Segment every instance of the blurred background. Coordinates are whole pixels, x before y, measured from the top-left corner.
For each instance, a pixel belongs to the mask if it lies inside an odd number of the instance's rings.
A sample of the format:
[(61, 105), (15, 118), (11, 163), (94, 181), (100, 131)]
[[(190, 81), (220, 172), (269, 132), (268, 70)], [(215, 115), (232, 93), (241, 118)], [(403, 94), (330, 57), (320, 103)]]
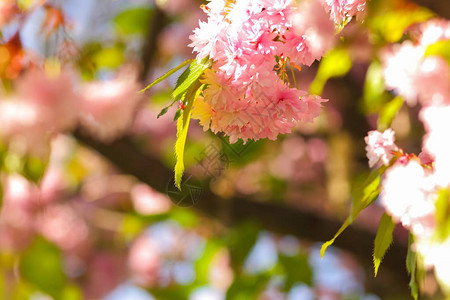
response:
[[(369, 171), (364, 149), (364, 136), (376, 126), (380, 112), (397, 133), (397, 144), (411, 152), (420, 153), (423, 129), (413, 109), (396, 102), (393, 94), (385, 91), (378, 53), (384, 45), (402, 40), (406, 28), (437, 14), (449, 18), (448, 1), (428, 1), (427, 8), (408, 1), (371, 0), (368, 6), (368, 17), (363, 23), (352, 20), (341, 33), (342, 39), (328, 58), (295, 72), (300, 89), (308, 90), (313, 82), (314, 91), (327, 99), (322, 114), (314, 123), (298, 124), (291, 134), (279, 137), (277, 141), (265, 140), (229, 143), (228, 138), (203, 131), (196, 121), (191, 122), (185, 153), (186, 172), (182, 190), (178, 191), (173, 185), (174, 147), (176, 136), (175, 105), (163, 116), (157, 119), (158, 113), (171, 102), (170, 94), (178, 76), (173, 76), (137, 97), (124, 94), (100, 112), (118, 121), (105, 128), (90, 127), (89, 118), (46, 137), (37, 135), (24, 147), (19, 141), (7, 145), (2, 134), (0, 175), (3, 197), (0, 219), (0, 298), (9, 300), (82, 299), (127, 300), (167, 299), (217, 300), (224, 299), (366, 299), (409, 299), (408, 276), (405, 266), (408, 235), (400, 226), (395, 230), (394, 241), (375, 279), (372, 268), (373, 241), (383, 209), (376, 203), (360, 215), (353, 226), (343, 233), (322, 259), (319, 254), (322, 243), (332, 237), (349, 213), (355, 188)], [(205, 16), (197, 0), (109, 0), (1, 1), (0, 6), (0, 75), (2, 79), (2, 100), (21, 88), (14, 85), (29, 68), (69, 66), (80, 79), (72, 90), (82, 90), (90, 82), (113, 82), (104, 89), (110, 92), (121, 85), (114, 78), (132, 81), (134, 93), (185, 60), (192, 58), (189, 36)], [(441, 293), (432, 274), (424, 274), (424, 298), (441, 299)], [(25, 117), (25, 110), (0, 114), (3, 127), (8, 128), (12, 113)], [(39, 85), (24, 81), (24, 88), (38, 92)]]

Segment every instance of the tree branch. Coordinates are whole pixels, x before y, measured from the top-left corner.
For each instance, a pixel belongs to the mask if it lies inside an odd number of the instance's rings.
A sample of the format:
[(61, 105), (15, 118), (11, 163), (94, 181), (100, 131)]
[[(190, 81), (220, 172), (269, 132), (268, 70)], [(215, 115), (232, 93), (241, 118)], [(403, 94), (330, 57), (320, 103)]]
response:
[[(194, 208), (207, 216), (218, 219), (228, 225), (232, 225), (245, 220), (253, 219), (259, 222), (262, 227), (268, 230), (283, 234), (291, 234), (306, 240), (321, 242), (328, 240), (334, 235), (341, 225), (341, 221), (333, 220), (315, 213), (284, 205), (267, 202), (259, 202), (254, 199), (249, 199), (236, 197), (231, 199), (222, 199), (210, 191), (207, 184), (191, 181), (190, 184), (202, 187), (201, 199), (196, 204)], [(120, 139), (108, 145), (100, 143), (78, 132), (73, 133), (77, 139), (103, 156), (125, 173), (133, 175), (159, 192), (166, 193), (173, 187), (173, 171), (166, 167), (159, 159), (141, 151), (127, 138)], [(377, 279), (368, 276), (367, 289), (380, 295), (408, 294), (408, 280), (405, 267), (406, 245), (399, 243), (394, 243), (387, 254), (380, 269), (380, 274)], [(335, 242), (335, 246), (354, 254), (368, 274), (372, 273), (372, 259), (373, 243), (375, 236), (374, 232), (353, 225), (345, 231)]]

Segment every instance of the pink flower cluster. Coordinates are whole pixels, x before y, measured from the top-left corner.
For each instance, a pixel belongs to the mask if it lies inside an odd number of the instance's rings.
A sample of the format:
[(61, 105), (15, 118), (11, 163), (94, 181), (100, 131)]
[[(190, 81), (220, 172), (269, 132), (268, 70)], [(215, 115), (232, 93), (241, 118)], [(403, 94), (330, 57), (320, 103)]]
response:
[(397, 44), (384, 50), (381, 55), (384, 68), (384, 75), (386, 87), (403, 96), (409, 105), (415, 105), (418, 99), (422, 105), (429, 105), (450, 103), (450, 67), (444, 58), (439, 55), (425, 55), (429, 46), (441, 41), (446, 41), (450, 40), (450, 21), (437, 19), (421, 24), (417, 29), (417, 42), (406, 41), (401, 44)]
[(400, 221), (404, 227), (410, 229), (413, 234), (419, 238), (429, 237), (433, 232), (435, 224), (435, 212), (436, 188), (432, 179), (432, 172), (424, 167), (415, 159), (410, 160), (403, 156), (398, 159), (392, 167), (387, 170), (382, 184), (380, 198), (382, 204), (395, 221)]
[(109, 141), (124, 131), (132, 119), (134, 111), (141, 97), (137, 92), (139, 87), (134, 81), (127, 79), (118, 79), (101, 82), (94, 82), (87, 84), (80, 84), (72, 72), (63, 70), (57, 74), (53, 74), (35, 69), (27, 73), (19, 79), (13, 93), (0, 97), (0, 121), (2, 125), (0, 129), (0, 136), (3, 140), (8, 142), (10, 146), (21, 153), (31, 152), (41, 157), (47, 153), (51, 138), (58, 133), (74, 129), (77, 123), (81, 122), (85, 129), (94, 136), (104, 141)]
[(382, 133), (378, 131), (370, 131), (365, 139), (366, 144), (367, 144), (366, 148), (367, 156), (369, 160), (369, 165), (371, 168), (375, 166), (378, 167), (382, 164), (388, 166), (390, 161), (394, 156), (392, 152), (399, 150), (395, 143), (395, 134), (392, 129), (388, 129)]
[[(388, 48), (382, 52), (382, 60), (384, 68), (384, 75), (386, 87), (393, 90), (404, 98), (409, 105), (415, 105), (418, 101), (422, 105), (419, 115), (420, 119), (424, 124), (426, 134), (423, 140), (423, 152), (417, 157), (413, 155), (402, 155), (403, 149), (398, 151), (398, 158), (395, 162), (386, 172), (382, 183), (380, 199), (387, 212), (392, 216), (394, 220), (399, 221), (415, 235), (418, 246), (425, 256), (427, 249), (436, 229), (435, 204), (440, 189), (450, 189), (450, 144), (448, 140), (448, 128), (450, 128), (450, 66), (439, 49), (439, 42), (448, 42), (450, 38), (450, 21), (435, 19), (416, 26), (411, 31), (412, 41), (406, 41)], [(393, 157), (388, 155), (395, 147), (392, 130), (385, 138), (386, 133), (372, 132), (366, 139), (370, 167), (376, 166), (379, 161), (385, 162)]]
[(335, 26), (319, 1), (304, 1), (301, 6), (296, 6), (294, 1), (288, 0), (248, 0), (234, 1), (214, 0), (202, 7), (208, 16), (207, 22), (200, 22), (199, 26), (190, 37), (192, 41), (190, 45), (197, 54), (198, 60), (208, 56), (213, 62), (212, 68), (206, 71), (201, 81), (206, 86), (194, 104), (193, 117), (199, 119), (205, 130), (209, 128), (214, 132), (223, 132), (229, 136), (232, 143), (240, 137), (244, 140), (265, 138), (276, 139), (277, 135), (290, 132), (292, 127), (299, 121), (311, 121), (321, 113), (321, 102), (327, 101), (317, 96), (310, 96), (305, 92), (289, 86), (286, 71), (286, 65), (310, 65), (321, 58), (327, 50), (333, 46), (335, 39)]
[(343, 23), (349, 22), (352, 18), (352, 17), (356, 15), (358, 20), (364, 17), (366, 2), (365, 0), (322, 0), (323, 5), (330, 14), (331, 19), (337, 24), (339, 25)]

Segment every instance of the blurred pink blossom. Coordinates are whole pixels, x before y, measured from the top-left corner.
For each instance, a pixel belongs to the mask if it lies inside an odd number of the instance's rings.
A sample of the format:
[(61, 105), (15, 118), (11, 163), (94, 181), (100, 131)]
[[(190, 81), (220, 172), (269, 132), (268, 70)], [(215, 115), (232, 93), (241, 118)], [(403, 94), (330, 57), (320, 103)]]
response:
[(131, 124), (137, 107), (143, 95), (138, 93), (139, 89), (137, 82), (132, 79), (126, 77), (122, 73), (122, 77), (117, 79), (87, 83), (82, 88), (82, 105), (80, 121), (84, 128), (91, 134), (100, 140), (106, 142), (110, 142), (125, 132)]
[(320, 0), (325, 8), (330, 14), (330, 18), (338, 25), (342, 24), (342, 23), (350, 21), (355, 14), (359, 20), (365, 15), (366, 1), (364, 0)]
[(417, 237), (423, 238), (431, 235), (434, 229), (435, 223), (435, 186), (429, 170), (422, 167), (420, 163), (413, 159), (409, 160), (405, 157), (400, 157), (393, 166), (386, 171), (384, 179), (382, 183), (380, 196), (381, 202), (388, 213), (397, 222), (399, 221)]
[(371, 168), (376, 167), (383, 165), (387, 166), (393, 157), (392, 151), (396, 151), (399, 149), (395, 143), (395, 134), (392, 129), (388, 129), (382, 133), (378, 131), (370, 131), (365, 138), (367, 156), (369, 160), (369, 165)]
[(8, 142), (12, 145), (13, 150), (18, 150), (21, 152), (30, 152), (39, 156), (44, 156), (48, 151), (49, 144), (51, 136), (59, 132), (69, 130), (75, 126), (77, 120), (79, 107), (78, 104), (78, 99), (74, 91), (74, 81), (70, 72), (64, 70), (57, 74), (50, 75), (41, 70), (33, 70), (28, 72), (19, 79), (15, 91), (15, 95), (8, 99), (3, 99), (0, 102), (0, 121), (3, 125), (0, 129), (0, 135)]
[(158, 277), (160, 269), (160, 256), (158, 248), (156, 244), (149, 237), (144, 235), (135, 240), (132, 245), (129, 254), (128, 261), (128, 265), (131, 272), (131, 276), (136, 284), (148, 287), (155, 285), (158, 281)]
[(382, 50), (381, 57), (383, 63), (385, 83), (388, 89), (393, 89), (395, 92), (404, 97), (409, 105), (415, 105), (418, 99), (422, 105), (434, 105), (446, 103), (450, 103), (450, 67), (444, 58), (438, 55), (426, 55), (427, 47), (439, 41), (445, 41), (450, 39), (450, 21), (433, 19), (418, 26), (418, 42), (406, 41), (401, 44), (397, 44)]
[(420, 114), (420, 117), (424, 124), (426, 134), (423, 140), (423, 149), (434, 158), (434, 179), (437, 185), (444, 187), (450, 187), (450, 142), (448, 138), (448, 130), (450, 127), (450, 106), (430, 106), (423, 109)]
[(23, 177), (19, 175), (11, 175), (4, 178), (3, 185), (4, 189), (2, 209), (0, 215), (0, 247), (4, 249), (13, 250), (17, 250), (25, 246), (33, 234), (34, 228), (34, 218), (33, 216), (39, 202), (39, 193), (38, 188)]
[(401, 44), (397, 44), (390, 48), (384, 49), (381, 55), (384, 71), (383, 69), (386, 87), (393, 90), (397, 93), (403, 96), (409, 105), (416, 105), (418, 94), (416, 83), (416, 76), (419, 72), (419, 68), (424, 54), (424, 50), (422, 47), (414, 45), (409, 40)]
[(61, 70), (58, 74), (54, 74), (41, 70), (35, 69), (25, 74), (18, 82), (16, 91), (19, 98), (25, 102), (36, 107), (39, 115), (39, 120), (42, 125), (46, 127), (48, 131), (53, 132), (63, 131), (72, 129), (75, 125), (77, 120), (79, 108), (79, 102), (78, 95), (75, 93), (76, 85), (75, 75), (70, 70)]
[(65, 183), (63, 179), (63, 171), (59, 168), (54, 166), (50, 166), (46, 171), (42, 180), (40, 184), (40, 197), (41, 203), (47, 204), (56, 200), (61, 195), (63, 191), (66, 187)]
[(55, 244), (60, 248), (68, 252), (79, 254), (83, 254), (86, 250), (88, 245), (88, 241), (89, 229), (84, 219), (69, 205), (61, 205), (51, 205), (44, 208), (39, 214), (37, 221), (37, 229), (44, 237)]
[(171, 202), (167, 195), (164, 195), (154, 190), (146, 184), (139, 183), (134, 185), (131, 191), (131, 197), (134, 206), (137, 212), (144, 215), (159, 214), (167, 212), (171, 207)]

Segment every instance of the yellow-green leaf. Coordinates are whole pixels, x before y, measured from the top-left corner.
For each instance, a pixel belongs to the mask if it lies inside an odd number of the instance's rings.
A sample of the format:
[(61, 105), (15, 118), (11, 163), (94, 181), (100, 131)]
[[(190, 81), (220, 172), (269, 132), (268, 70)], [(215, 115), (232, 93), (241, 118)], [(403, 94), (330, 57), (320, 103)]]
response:
[(370, 173), (368, 177), (362, 185), (355, 189), (353, 196), (353, 206), (352, 211), (350, 215), (345, 221), (338, 231), (331, 240), (324, 243), (321, 248), (321, 256), (323, 257), (328, 247), (333, 244), (336, 238), (350, 225), (351, 225), (358, 215), (367, 207), (374, 201), (375, 201), (379, 194), (379, 188), (381, 175), (383, 174), (386, 169), (384, 166)]
[(443, 41), (438, 41), (438, 42), (428, 46), (425, 52), (425, 56), (437, 55), (442, 57), (446, 60), (449, 65), (450, 63), (450, 40), (441, 40)]
[(190, 65), (177, 80), (177, 84), (171, 96), (175, 99), (181, 99), (181, 98), (194, 82), (196, 82), (206, 69), (211, 66), (211, 61), (206, 57), (199, 62), (195, 59)]
[(382, 260), (385, 254), (389, 248), (393, 240), (393, 231), (395, 227), (395, 224), (390, 216), (384, 213), (380, 220), (379, 226), (375, 240), (374, 247), (373, 259), (374, 263), (374, 272), (376, 278), (378, 270)]
[(182, 117), (178, 118), (177, 125), (177, 140), (175, 146), (176, 161), (175, 170), (175, 184), (177, 188), (181, 190), (181, 182), (182, 176), (184, 172), (184, 151), (187, 135), (191, 115), (191, 111), (194, 100), (198, 91), (201, 86), (200, 82), (197, 77), (197, 80), (191, 84), (186, 93), (184, 99), (187, 104), (182, 113)]
[(179, 70), (193, 61), (192, 59), (185, 61), (178, 66), (174, 68), (157, 79), (150, 84), (146, 87), (139, 92), (144, 92), (148, 89), (162, 81), (169, 77), (175, 73)]
[(384, 131), (390, 127), (393, 120), (402, 106), (404, 102), (403, 98), (399, 96), (397, 96), (392, 100), (385, 105), (383, 107), (380, 112), (378, 122), (378, 130), (380, 131)]
[(321, 61), (319, 67), (317, 74), (314, 80), (311, 84), (309, 93), (319, 95), (322, 93), (324, 86), (326, 82), (329, 78), (343, 76), (351, 69), (352, 63), (350, 56), (347, 50), (342, 48), (337, 48), (328, 52)]

